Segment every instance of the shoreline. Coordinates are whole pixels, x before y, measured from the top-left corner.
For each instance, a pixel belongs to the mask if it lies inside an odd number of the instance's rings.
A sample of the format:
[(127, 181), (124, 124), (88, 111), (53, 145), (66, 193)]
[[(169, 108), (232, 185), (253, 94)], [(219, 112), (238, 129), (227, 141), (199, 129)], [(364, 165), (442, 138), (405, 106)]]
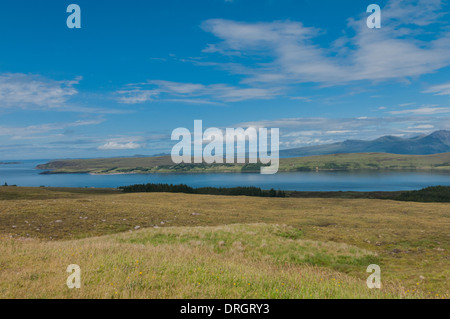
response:
[[(168, 157), (144, 158), (108, 158), (73, 160), (57, 160), (37, 165), (36, 169), (44, 170), (41, 174), (88, 173), (94, 175), (144, 174), (152, 174), (159, 173), (163, 174), (184, 173), (196, 174), (203, 173), (259, 173), (263, 164), (259, 163), (236, 163), (232, 164), (222, 163), (174, 164)], [(278, 167), (278, 172), (315, 172), (323, 171), (327, 172), (340, 171), (436, 171), (450, 171), (450, 153), (443, 153), (428, 155), (405, 155), (381, 153), (351, 153), (349, 154), (339, 154), (316, 156), (281, 158)]]
[[(167, 171), (137, 172), (126, 172), (104, 173), (85, 171), (74, 172), (54, 171), (49, 170), (49, 171), (40, 172), (39, 175), (75, 174), (88, 174), (94, 176), (121, 175), (141, 175), (164, 174), (219, 174), (224, 173), (228, 174), (232, 173), (239, 174), (259, 174), (261, 171), (231, 171), (223, 170), (195, 171), (190, 170), (188, 171)], [(433, 172), (450, 172), (450, 168), (434, 168), (428, 167), (426, 168), (410, 168), (406, 169), (402, 168), (383, 168), (379, 169), (377, 168), (369, 169), (371, 168), (357, 169), (330, 169), (308, 170), (278, 170), (278, 173), (299, 173), (306, 172), (304, 173), (329, 172), (398, 172), (415, 172), (419, 171), (424, 172), (428, 171)]]

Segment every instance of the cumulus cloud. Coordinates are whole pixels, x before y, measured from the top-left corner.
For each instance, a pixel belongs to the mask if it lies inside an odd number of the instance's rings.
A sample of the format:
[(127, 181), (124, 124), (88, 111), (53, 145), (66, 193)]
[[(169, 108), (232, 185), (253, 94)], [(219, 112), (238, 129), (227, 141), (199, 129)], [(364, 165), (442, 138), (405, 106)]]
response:
[(134, 142), (121, 143), (113, 141), (110, 141), (105, 144), (98, 147), (97, 149), (100, 150), (126, 150), (137, 149), (142, 147), (143, 146), (139, 144)]
[(60, 107), (72, 96), (79, 92), (73, 86), (79, 83), (81, 77), (68, 81), (57, 81), (37, 75), (17, 73), (4, 73), (0, 75), (0, 108), (21, 107), (19, 108), (32, 107)]

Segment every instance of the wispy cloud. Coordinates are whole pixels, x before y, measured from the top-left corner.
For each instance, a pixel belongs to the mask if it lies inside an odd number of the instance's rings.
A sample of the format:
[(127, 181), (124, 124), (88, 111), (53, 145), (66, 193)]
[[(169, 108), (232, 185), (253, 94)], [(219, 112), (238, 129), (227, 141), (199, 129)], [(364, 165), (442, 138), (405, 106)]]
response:
[(439, 85), (437, 85), (429, 87), (427, 90), (423, 91), (423, 93), (433, 93), (436, 95), (450, 95), (450, 82)]
[(391, 111), (387, 113), (394, 114), (409, 114), (424, 115), (441, 114), (446, 113), (450, 113), (450, 107), (423, 107), (421, 108), (411, 109), (396, 111)]
[(119, 96), (117, 98), (118, 102), (126, 104), (135, 104), (150, 101), (155, 97), (159, 96), (159, 92), (151, 90), (147, 90), (139, 88), (133, 88), (135, 89), (124, 90), (120, 90), (115, 93)]
[(355, 19), (349, 19), (348, 26), (355, 35), (351, 37), (342, 37), (337, 39), (328, 47), (318, 45), (313, 40), (324, 32), (316, 28), (308, 27), (299, 22), (291, 21), (283, 21), (252, 23), (220, 19), (207, 20), (202, 25), (203, 29), (215, 35), (221, 42), (208, 45), (204, 52), (238, 56), (259, 56), (269, 61), (263, 64), (259, 60), (250, 67), (242, 65), (239, 70), (229, 69), (248, 76), (242, 83), (269, 83), (286, 82), (291, 83), (312, 82), (328, 85), (340, 84), (364, 80), (379, 81), (417, 76), (433, 72), (450, 64), (450, 34), (445, 31), (434, 33), (435, 40), (426, 42), (420, 41), (420, 36), (427, 30), (409, 29), (404, 25), (425, 26), (437, 21), (443, 15), (441, 2), (433, 0), (425, 1), (390, 1), (383, 11), (383, 28), (374, 30), (366, 28), (365, 16)]
[(78, 77), (73, 80), (65, 81), (57, 81), (36, 75), (17, 73), (5, 73), (0, 75), (0, 108), (18, 107), (23, 108), (29, 107), (52, 108), (60, 107), (72, 96), (79, 92), (73, 86), (79, 83), (82, 77)]
[(221, 102), (238, 102), (248, 100), (254, 100), (273, 99), (281, 93), (281, 88), (275, 87), (268, 88), (254, 87), (239, 87), (222, 84), (217, 84), (207, 85), (196, 83), (188, 83), (158, 80), (152, 80), (144, 83), (129, 85), (130, 88), (123, 89), (116, 92), (118, 101), (122, 103), (133, 104), (156, 100), (163, 101), (173, 101), (189, 103), (209, 104)]
[[(135, 135), (137, 136), (128, 135), (124, 136), (118, 136), (109, 138), (103, 141), (103, 144), (97, 147), (97, 150), (129, 150), (142, 148), (146, 146), (146, 138), (143, 136)], [(151, 140), (150, 136), (148, 140)]]
[(390, 117), (366, 117), (344, 118), (324, 118), (320, 117), (310, 118), (287, 118), (272, 120), (238, 123), (235, 127), (253, 127), (258, 128), (263, 127), (270, 128), (272, 127), (280, 129), (280, 147), (285, 148), (289, 148), (306, 146), (338, 142), (348, 139), (360, 139), (365, 140), (374, 139), (384, 135), (407, 136), (430, 133), (437, 127), (444, 129), (450, 129), (450, 117), (442, 117), (438, 118), (422, 115), (410, 115), (412, 116)]
[(105, 143), (105, 144), (98, 147), (99, 150), (126, 150), (137, 149), (143, 147), (140, 144), (132, 142), (122, 143), (112, 141)]
[[(349, 18), (345, 34), (354, 34), (337, 38), (328, 46), (319, 44), (318, 37), (324, 34), (326, 30), (307, 26), (297, 21), (248, 22), (220, 19), (212, 19), (204, 21), (201, 26), (204, 31), (211, 33), (220, 40), (215, 43), (209, 43), (203, 51), (212, 59), (216, 53), (230, 60), (208, 61), (198, 58), (183, 59), (198, 66), (220, 67), (232, 73), (243, 76), (239, 85), (193, 83), (157, 80), (153, 79), (145, 83), (131, 84), (116, 92), (117, 102), (127, 104), (134, 104), (155, 101), (175, 101), (185, 103), (210, 104), (272, 99), (289, 93), (294, 84), (311, 82), (324, 86), (340, 85), (358, 81), (370, 81), (401, 80), (434, 72), (450, 64), (450, 33), (444, 28), (434, 28), (431, 32), (425, 28), (429, 25), (436, 23), (446, 14), (442, 12), (442, 3), (438, 0), (407, 0), (395, 1), (391, 0), (383, 9), (383, 25), (381, 29), (372, 30), (366, 27), (366, 14), (356, 18)], [(311, 101), (307, 98), (293, 96), (292, 99)], [(432, 40), (422, 41), (424, 33)]]
[(442, 7), (446, 0), (394, 0), (396, 1), (391, 0), (387, 5), (386, 10), (383, 9), (383, 18), (391, 21), (391, 23), (399, 25), (415, 25), (423, 27), (435, 23), (438, 19), (443, 17), (449, 13), (445, 12), (442, 12)]
[(71, 80), (58, 81), (35, 74), (11, 73), (0, 74), (0, 108), (8, 109), (13, 108), (17, 108), (48, 111), (101, 114), (117, 114), (130, 113), (130, 110), (122, 110), (107, 108), (83, 106), (72, 103), (69, 100), (79, 94), (78, 90), (74, 87), (82, 80), (81, 76)]
[(90, 125), (96, 125), (101, 123), (104, 121), (101, 119), (97, 119), (95, 120), (79, 120), (74, 122), (56, 123), (48, 123), (23, 127), (0, 126), (0, 136), (10, 136), (14, 139), (19, 139), (38, 138), (42, 134), (54, 131), (60, 131), (76, 127)]

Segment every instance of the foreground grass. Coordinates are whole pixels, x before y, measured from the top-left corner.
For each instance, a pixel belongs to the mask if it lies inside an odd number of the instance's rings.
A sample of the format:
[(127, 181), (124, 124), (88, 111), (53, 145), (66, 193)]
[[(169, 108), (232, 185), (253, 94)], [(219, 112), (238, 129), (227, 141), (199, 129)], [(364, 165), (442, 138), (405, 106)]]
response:
[[(45, 243), (35, 240), (22, 240), (2, 239), (0, 249), (2, 260), (0, 264), (0, 298), (15, 298), (412, 298), (425, 296), (416, 290), (409, 292), (398, 284), (387, 283), (381, 290), (367, 288), (364, 281), (323, 267), (314, 267), (304, 262), (312, 258), (322, 258), (324, 263), (351, 263), (365, 271), (366, 257), (373, 256), (370, 252), (344, 244), (327, 243), (298, 239), (297, 231), (287, 226), (257, 224), (208, 227), (178, 227), (143, 230), (137, 232), (72, 241), (64, 241)], [(64, 271), (69, 264), (79, 264), (82, 270), (82, 289), (68, 289), (65, 284), (68, 274)]]
[[(375, 292), (368, 292), (373, 297), (403, 297), (412, 293), (432, 297), (447, 297), (449, 290), (449, 229), (450, 205), (445, 203), (423, 203), (360, 199), (266, 198), (156, 193), (121, 194), (114, 190), (62, 189), (1, 187), (0, 192), (0, 232), (4, 237), (1, 242), (0, 256), (1, 296), (26, 295), (26, 288), (35, 291), (28, 296), (97, 296), (110, 297), (117, 291), (119, 296), (165, 296), (182, 297), (199, 282), (198, 297), (220, 296), (223, 291), (219, 289), (235, 283), (241, 273), (262, 287), (256, 294), (267, 298), (265, 282), (271, 282), (280, 293), (280, 287), (275, 283), (298, 282), (299, 274), (310, 274), (311, 283), (339, 277), (356, 290), (354, 295), (336, 291), (319, 294), (323, 297), (369, 296), (356, 288), (365, 289), (366, 268), (371, 262), (381, 265), (383, 283), (394, 290), (379, 295)], [(148, 270), (152, 273), (164, 270), (166, 282), (143, 280), (142, 285), (150, 288), (145, 292), (127, 292), (126, 286), (136, 273), (127, 270), (124, 274), (110, 269), (128, 269), (122, 263), (136, 260), (150, 262), (141, 267), (142, 277)], [(72, 263), (79, 264), (85, 273), (85, 285), (91, 284), (90, 292), (67, 292), (64, 284), (67, 274), (60, 271)], [(321, 289), (304, 286), (302, 291), (289, 291), (287, 297), (319, 297), (311, 291)], [(217, 269), (222, 269), (226, 275), (216, 283), (212, 273), (217, 274)], [(93, 275), (102, 266), (106, 277), (99, 279)], [(240, 295), (222, 295), (232, 297), (253, 296), (241, 287)], [(120, 290), (104, 290), (104, 284), (112, 284)], [(199, 267), (206, 271), (188, 273)], [(95, 291), (94, 282), (99, 283), (99, 290)], [(177, 291), (179, 282), (185, 285)], [(91, 237), (115, 234), (110, 237)], [(328, 277), (313, 274), (326, 273)], [(203, 275), (204, 281), (197, 280)]]

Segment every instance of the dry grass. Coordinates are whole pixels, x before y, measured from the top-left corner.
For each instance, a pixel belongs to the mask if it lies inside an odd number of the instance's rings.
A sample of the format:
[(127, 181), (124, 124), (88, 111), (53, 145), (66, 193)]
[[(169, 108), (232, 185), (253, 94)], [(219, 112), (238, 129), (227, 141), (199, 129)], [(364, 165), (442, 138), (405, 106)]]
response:
[[(0, 260), (1, 296), (25, 296), (25, 286), (38, 295), (49, 297), (69, 297), (78, 294), (88, 297), (112, 297), (116, 291), (104, 291), (105, 285), (112, 283), (120, 288), (120, 297), (182, 297), (186, 296), (201, 274), (186, 275), (198, 266), (210, 274), (225, 264), (229, 279), (242, 273), (260, 284), (257, 296), (264, 296), (266, 280), (274, 285), (285, 277), (295, 283), (299, 273), (310, 273), (312, 282), (324, 277), (314, 275), (318, 270), (310, 265), (323, 267), (320, 271), (357, 283), (354, 294), (340, 292), (343, 297), (357, 296), (370, 297), (356, 288), (367, 276), (365, 269), (373, 256), (381, 267), (383, 282), (405, 287), (388, 296), (402, 296), (417, 290), (429, 297), (447, 296), (449, 289), (449, 229), (450, 205), (441, 203), (420, 203), (359, 199), (350, 200), (342, 199), (263, 198), (157, 193), (133, 194), (120, 194), (111, 190), (87, 190), (1, 187), (0, 195), (0, 233), (5, 235)], [(219, 231), (198, 247), (187, 245), (192, 239), (183, 242), (181, 234), (199, 231), (195, 226), (213, 226), (254, 223), (288, 225), (287, 232), (277, 237), (286, 239), (285, 245), (299, 239), (311, 245), (311, 251), (318, 251), (318, 244), (325, 248), (324, 258), (297, 259), (281, 252), (284, 245), (250, 250), (241, 260), (238, 255), (211, 249), (211, 240), (226, 241)], [(59, 272), (71, 263), (83, 263), (88, 281), (90, 271), (108, 263), (119, 269), (121, 255), (124, 261), (144, 259), (149, 261), (147, 270), (166, 268), (173, 278), (164, 283), (160, 281), (142, 281), (146, 289), (140, 292), (127, 292), (126, 279), (133, 273), (127, 272), (126, 278), (109, 269), (105, 278), (97, 279), (101, 285), (84, 292), (68, 292), (64, 284), (67, 274)], [(200, 287), (188, 296), (209, 297), (253, 297), (248, 290), (240, 290), (239, 296), (226, 291), (229, 280), (215, 282), (206, 274)], [(155, 225), (161, 228), (182, 226), (172, 242), (154, 244), (154, 240), (144, 241), (164, 229), (154, 229)], [(359, 258), (336, 259), (330, 248), (339, 243), (355, 252), (364, 252)], [(311, 290), (303, 287), (301, 292), (288, 291), (286, 297), (319, 297)], [(248, 242), (252, 237), (241, 231), (234, 233), (233, 242)], [(72, 260), (69, 251), (80, 252), (85, 259)], [(313, 286), (324, 297), (337, 297), (337, 292), (322, 293), (319, 286)], [(272, 242), (258, 231), (255, 240)], [(112, 237), (88, 238), (119, 232), (126, 232)], [(169, 283), (183, 283), (183, 289), (179, 289)], [(99, 259), (85, 257), (95, 251)], [(135, 231), (134, 226), (153, 229)], [(36, 282), (31, 278), (41, 278), (45, 281)], [(57, 289), (52, 280), (62, 286)], [(164, 261), (159, 268), (157, 260)]]
[[(24, 240), (2, 239), (0, 251), (2, 258), (0, 274), (0, 298), (15, 298), (400, 298), (423, 297), (419, 292), (407, 293), (405, 289), (396, 284), (387, 284), (380, 290), (369, 290), (363, 281), (332, 270), (293, 263), (278, 259), (279, 255), (302, 254), (308, 255), (318, 247), (331, 254), (357, 258), (368, 253), (359, 249), (341, 244), (327, 243), (321, 244), (308, 241), (290, 239), (277, 235), (278, 231), (290, 230), (280, 226), (256, 225), (235, 225), (214, 227), (191, 227), (142, 230), (138, 232), (71, 241), (64, 241), (43, 243), (37, 240)], [(68, 289), (65, 283), (68, 275), (65, 271), (69, 264), (77, 264), (81, 266), (82, 289)], [(281, 253), (264, 253), (264, 248), (257, 251), (249, 244), (263, 245), (291, 246)], [(240, 238), (239, 233), (247, 233), (247, 238)], [(218, 239), (225, 239), (225, 249)], [(189, 240), (181, 240), (187, 235)], [(300, 247), (307, 248), (305, 253)]]

